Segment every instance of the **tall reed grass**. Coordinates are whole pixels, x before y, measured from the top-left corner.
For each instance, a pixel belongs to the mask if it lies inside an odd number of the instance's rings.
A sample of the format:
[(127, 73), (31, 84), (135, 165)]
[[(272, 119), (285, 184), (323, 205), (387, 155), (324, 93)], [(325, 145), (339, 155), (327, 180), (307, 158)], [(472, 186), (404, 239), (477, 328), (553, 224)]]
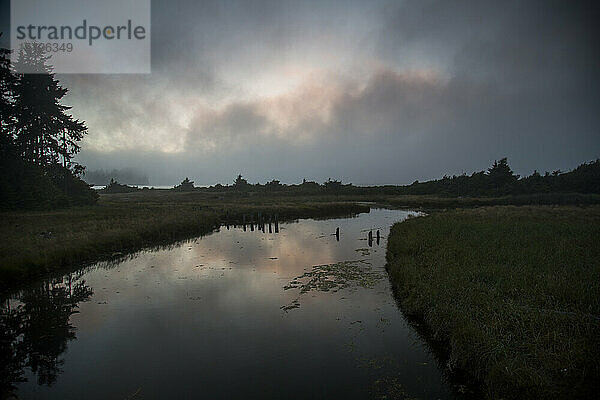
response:
[(496, 207), (449, 211), (407, 220), (392, 227), (387, 250), (387, 267), (399, 302), (404, 312), (420, 319), (429, 327), (433, 337), (445, 343), (448, 351), (449, 366), (467, 371), (481, 382), (489, 398), (584, 398), (595, 395), (600, 375), (600, 244), (600, 206), (586, 208), (564, 207)]

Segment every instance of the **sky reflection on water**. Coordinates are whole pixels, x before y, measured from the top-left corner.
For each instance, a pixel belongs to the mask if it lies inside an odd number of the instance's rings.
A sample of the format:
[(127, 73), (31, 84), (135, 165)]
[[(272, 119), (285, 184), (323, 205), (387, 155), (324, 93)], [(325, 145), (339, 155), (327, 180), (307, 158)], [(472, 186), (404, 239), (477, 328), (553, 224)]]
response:
[[(305, 220), (281, 225), (279, 235), (230, 227), (214, 234), (182, 243), (170, 249), (143, 252), (114, 266), (91, 268), (76, 281), (89, 289), (89, 301), (77, 302), (78, 311), (68, 321), (74, 333), (56, 358), (63, 361), (52, 384), (38, 384), (38, 378), (29, 366), (24, 368), (25, 383), (16, 384), (21, 398), (127, 398), (137, 393), (136, 398), (150, 399), (203, 397), (212, 398), (340, 398), (370, 398), (389, 393), (404, 394), (421, 398), (451, 398), (452, 393), (435, 360), (421, 340), (407, 324), (395, 304), (384, 269), (386, 238), (391, 224), (408, 216), (406, 211), (376, 209), (355, 218), (324, 220)], [(371, 272), (383, 276), (368, 287), (354, 286), (337, 291), (310, 290), (302, 294), (299, 288), (284, 290), (286, 285), (315, 266), (359, 259)], [(367, 237), (369, 229), (381, 231), (381, 242), (369, 247)], [(296, 301), (299, 307), (286, 310), (281, 308)], [(336, 241), (335, 228), (340, 227), (340, 240)], [(21, 303), (13, 298), (11, 305), (13, 309)]]

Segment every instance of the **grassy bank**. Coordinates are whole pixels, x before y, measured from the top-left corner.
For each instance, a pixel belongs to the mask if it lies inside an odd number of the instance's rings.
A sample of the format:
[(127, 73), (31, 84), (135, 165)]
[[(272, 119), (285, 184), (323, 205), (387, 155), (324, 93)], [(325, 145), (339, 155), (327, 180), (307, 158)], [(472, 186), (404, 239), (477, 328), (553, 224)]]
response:
[(19, 281), (26, 281), (48, 272), (72, 269), (85, 263), (109, 257), (115, 253), (123, 253), (158, 244), (162, 244), (209, 232), (224, 222), (241, 222), (245, 217), (248, 222), (259, 214), (272, 216), (277, 214), (280, 221), (305, 217), (331, 217), (366, 211), (368, 207), (357, 203), (367, 201), (399, 207), (432, 209), (439, 208), (464, 207), (512, 202), (549, 202), (583, 204), (600, 202), (600, 196), (552, 194), (491, 199), (473, 198), (444, 198), (428, 196), (405, 196), (330, 194), (308, 195), (304, 194), (249, 192), (177, 192), (169, 190), (143, 190), (138, 192), (101, 195), (98, 205), (50, 211), (0, 212), (0, 291)]
[(600, 238), (600, 206), (583, 208), (567, 207), (497, 207), (450, 211), (412, 219), (393, 226), (388, 242), (387, 261), (392, 282), (403, 311), (422, 320), (429, 328), (434, 338), (443, 341), (447, 346), (450, 365), (466, 371), (483, 383), (484, 390), (490, 398), (583, 398), (594, 394), (600, 374)]
[(540, 193), (536, 194), (518, 195), (498, 197), (446, 197), (422, 195), (414, 195), (394, 196), (386, 199), (387, 203), (393, 206), (403, 208), (439, 209), (452, 208), (469, 208), (486, 206), (507, 205), (516, 205), (520, 206), (529, 205), (600, 205), (600, 195), (594, 194), (564, 193)]
[(140, 195), (136, 194), (110, 195), (102, 196), (98, 205), (43, 212), (0, 212), (0, 234), (3, 239), (0, 243), (0, 290), (10, 287), (16, 283), (29, 280), (49, 272), (73, 269), (87, 262), (110, 257), (115, 253), (123, 253), (158, 244), (168, 243), (196, 235), (209, 233), (223, 223), (256, 219), (257, 213), (264, 215), (277, 215), (280, 221), (306, 217), (328, 217), (368, 211), (369, 207), (351, 202), (338, 202), (328, 199), (284, 198), (272, 197), (268, 200), (256, 200), (245, 197), (216, 198), (212, 196), (190, 196), (183, 193), (164, 192), (166, 193)]

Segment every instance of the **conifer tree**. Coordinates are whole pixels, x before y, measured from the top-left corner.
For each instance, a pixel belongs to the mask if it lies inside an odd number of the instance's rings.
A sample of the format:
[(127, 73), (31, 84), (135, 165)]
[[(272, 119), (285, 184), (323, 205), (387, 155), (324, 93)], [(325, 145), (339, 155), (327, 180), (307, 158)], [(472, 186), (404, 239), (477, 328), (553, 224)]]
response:
[(88, 131), (83, 122), (75, 119), (66, 112), (71, 108), (60, 103), (69, 90), (61, 86), (48, 62), (49, 58), (39, 46), (27, 45), (20, 50), (16, 70), (36, 71), (37, 73), (22, 74), (17, 77), (14, 106), (19, 117), (15, 125), (15, 144), (19, 152), (25, 161), (34, 163), (44, 168), (60, 165), (78, 175), (83, 169), (72, 161), (73, 156), (79, 152), (80, 148), (78, 143)]
[(5, 152), (9, 151), (11, 148), (13, 143), (13, 139), (11, 131), (11, 127), (14, 123), (15, 119), (14, 108), (14, 97), (13, 95), (15, 82), (15, 78), (12, 73), (10, 63), (9, 50), (0, 48), (0, 151)]
[[(88, 131), (84, 123), (75, 119), (66, 112), (71, 108), (60, 103), (67, 92), (59, 83), (47, 62), (49, 57), (45, 55), (41, 47), (30, 45), (21, 49), (15, 69), (11, 66), (9, 50), (0, 49), (0, 171), (0, 209), (31, 208), (47, 208), (64, 207), (76, 204), (93, 204), (99, 196), (78, 177), (85, 168), (73, 161), (73, 157), (80, 149), (79, 142)], [(15, 74), (14, 70), (34, 72), (25, 74)]]

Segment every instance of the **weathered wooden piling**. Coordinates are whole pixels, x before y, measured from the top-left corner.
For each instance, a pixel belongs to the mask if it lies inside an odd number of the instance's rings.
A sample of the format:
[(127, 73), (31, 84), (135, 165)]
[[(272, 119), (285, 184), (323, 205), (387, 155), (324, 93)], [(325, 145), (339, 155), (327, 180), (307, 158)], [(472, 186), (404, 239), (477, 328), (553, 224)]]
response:
[(340, 235), (340, 231), (338, 226), (336, 229), (336, 234), (335, 232), (336, 238), (336, 240), (339, 241)]

